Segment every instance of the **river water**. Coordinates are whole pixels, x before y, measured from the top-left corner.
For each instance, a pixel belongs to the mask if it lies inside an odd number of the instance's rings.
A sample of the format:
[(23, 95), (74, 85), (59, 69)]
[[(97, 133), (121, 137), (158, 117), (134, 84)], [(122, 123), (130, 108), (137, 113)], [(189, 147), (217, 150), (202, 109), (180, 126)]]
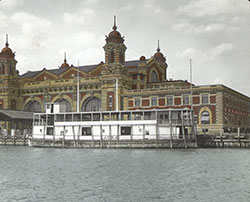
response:
[(226, 202), (250, 201), (250, 150), (244, 149), (212, 149), (160, 150), (108, 149), (64, 149), (42, 148), (18, 147), (6, 147), (2, 146), (0, 149), (0, 201), (28, 201), (32, 202), (45, 201), (62, 201), (111, 202), (210, 202)]

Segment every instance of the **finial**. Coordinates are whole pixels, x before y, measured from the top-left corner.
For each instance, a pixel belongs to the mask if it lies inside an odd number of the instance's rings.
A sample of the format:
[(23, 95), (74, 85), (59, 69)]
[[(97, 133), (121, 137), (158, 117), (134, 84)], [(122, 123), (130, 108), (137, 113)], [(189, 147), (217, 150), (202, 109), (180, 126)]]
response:
[(114, 23), (113, 30), (116, 30), (117, 29), (116, 22), (116, 16), (114, 16)]
[(160, 52), (159, 39), (158, 41), (158, 45), (157, 52)]
[(8, 41), (8, 34), (6, 34), (6, 41), (5, 46), (8, 47), (9, 46)]
[(66, 52), (64, 52), (64, 63), (66, 63), (67, 62), (66, 57)]

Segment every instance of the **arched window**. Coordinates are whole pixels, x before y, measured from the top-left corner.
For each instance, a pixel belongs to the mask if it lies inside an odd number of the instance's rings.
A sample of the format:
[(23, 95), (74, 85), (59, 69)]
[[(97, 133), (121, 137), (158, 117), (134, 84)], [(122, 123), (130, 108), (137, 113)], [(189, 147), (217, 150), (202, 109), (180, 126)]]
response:
[(208, 111), (203, 111), (201, 114), (201, 124), (210, 124), (210, 115)]
[(65, 99), (63, 98), (58, 100), (54, 103), (57, 104), (59, 104), (60, 108), (60, 110), (59, 108), (60, 112), (71, 112), (72, 111), (71, 104)]
[(159, 79), (157, 74), (155, 70), (154, 69), (151, 73), (151, 82), (159, 82)]
[(91, 97), (87, 99), (83, 104), (81, 108), (81, 111), (101, 111), (101, 100), (99, 98), (95, 97)]
[(110, 56), (109, 61), (110, 63), (114, 63), (114, 57), (115, 59), (114, 55), (114, 51), (113, 50), (110, 52)]
[(26, 111), (37, 112), (41, 112), (42, 110), (41, 111), (41, 107), (40, 103), (34, 100), (32, 101), (30, 101), (25, 105), (24, 110)]

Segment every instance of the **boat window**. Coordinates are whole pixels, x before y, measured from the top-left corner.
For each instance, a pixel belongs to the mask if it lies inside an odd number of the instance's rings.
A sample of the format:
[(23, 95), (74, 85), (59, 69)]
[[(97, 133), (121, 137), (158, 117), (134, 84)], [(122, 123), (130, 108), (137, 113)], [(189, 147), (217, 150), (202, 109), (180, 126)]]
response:
[(97, 114), (93, 114), (93, 121), (100, 121), (100, 114), (99, 113)]
[(76, 121), (81, 121), (81, 115), (79, 114), (73, 114), (73, 120)]
[(66, 114), (66, 121), (72, 121), (72, 114)]
[(64, 120), (64, 114), (56, 114), (55, 117), (56, 115), (55, 120), (55, 121), (59, 122), (63, 122)]
[(82, 114), (82, 120), (85, 121), (91, 121), (91, 114)]
[(144, 115), (144, 120), (150, 120), (150, 117), (151, 113), (149, 112), (145, 112)]
[(54, 131), (53, 127), (47, 127), (47, 133), (45, 134), (49, 135), (53, 135)]
[(82, 127), (82, 136), (91, 136), (91, 127)]
[(131, 127), (121, 127), (121, 135), (131, 135)]

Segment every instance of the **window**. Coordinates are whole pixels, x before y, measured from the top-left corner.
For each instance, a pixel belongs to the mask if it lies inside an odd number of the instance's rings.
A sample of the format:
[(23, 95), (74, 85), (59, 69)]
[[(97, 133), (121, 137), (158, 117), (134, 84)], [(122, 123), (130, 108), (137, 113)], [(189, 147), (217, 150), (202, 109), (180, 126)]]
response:
[(157, 97), (151, 97), (151, 106), (157, 106)]
[(121, 135), (131, 135), (131, 127), (121, 127)]
[(159, 82), (159, 79), (157, 74), (155, 70), (153, 70), (151, 74), (151, 82)]
[(113, 49), (110, 53), (110, 60), (109, 58), (110, 63), (114, 63), (114, 52)]
[(201, 95), (202, 99), (202, 104), (208, 104), (208, 94), (203, 94)]
[(141, 98), (135, 98), (134, 103), (135, 101), (135, 107), (140, 107), (141, 106), (140, 99)]
[(91, 97), (87, 99), (83, 104), (81, 108), (81, 111), (100, 111), (101, 109), (101, 100), (99, 98), (95, 97)]
[(168, 106), (172, 106), (173, 104), (173, 96), (167, 96), (167, 104)]
[(91, 136), (91, 127), (82, 127), (82, 136)]
[(113, 101), (113, 96), (111, 95), (109, 95), (109, 110), (112, 111)]
[(183, 95), (182, 100), (183, 98), (183, 105), (188, 105), (189, 103), (189, 95)]
[(210, 124), (210, 115), (208, 111), (203, 111), (201, 114), (201, 124)]
[(47, 135), (53, 135), (54, 133), (54, 129), (51, 127), (47, 127)]

